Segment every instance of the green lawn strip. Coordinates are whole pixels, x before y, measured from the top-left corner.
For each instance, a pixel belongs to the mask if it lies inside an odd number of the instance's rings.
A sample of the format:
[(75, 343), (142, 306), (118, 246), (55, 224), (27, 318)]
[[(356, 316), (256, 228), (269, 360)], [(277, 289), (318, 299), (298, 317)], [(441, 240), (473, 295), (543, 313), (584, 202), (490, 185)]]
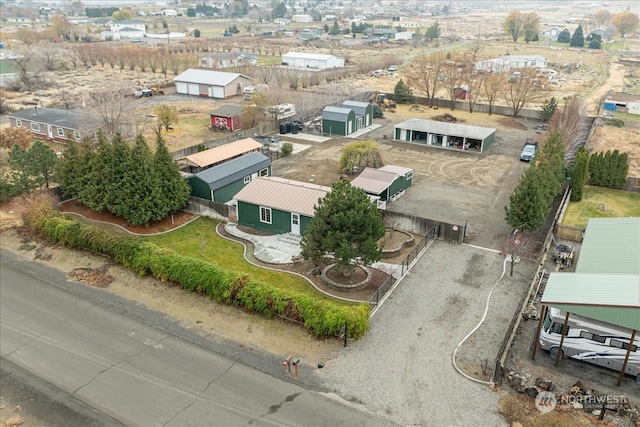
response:
[[(640, 217), (640, 194), (626, 191), (595, 187), (586, 186), (582, 202), (570, 202), (562, 221), (563, 225), (582, 228), (586, 227), (589, 218), (639, 217)], [(600, 210), (600, 205), (604, 205), (604, 211)]]
[[(330, 301), (338, 304), (353, 305), (327, 296), (319, 292), (306, 280), (296, 275), (285, 272), (265, 269), (250, 264), (243, 258), (243, 245), (220, 237), (215, 230), (219, 221), (210, 218), (202, 217), (185, 226), (164, 234), (153, 236), (145, 236), (144, 239), (161, 247), (170, 248), (182, 255), (202, 259), (217, 265), (226, 270), (241, 272), (251, 276), (257, 281), (276, 286), (283, 290), (304, 294), (318, 299)], [(201, 247), (204, 247), (204, 257), (201, 253)]]

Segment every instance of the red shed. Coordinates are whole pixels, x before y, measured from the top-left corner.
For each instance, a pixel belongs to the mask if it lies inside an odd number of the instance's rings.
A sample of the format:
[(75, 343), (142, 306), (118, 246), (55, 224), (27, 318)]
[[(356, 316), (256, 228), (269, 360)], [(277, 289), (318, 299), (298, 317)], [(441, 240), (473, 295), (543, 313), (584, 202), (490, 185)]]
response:
[(245, 108), (243, 106), (229, 105), (225, 105), (210, 113), (210, 127), (215, 128), (221, 126), (227, 127), (232, 131), (240, 130), (240, 115), (244, 112)]
[(470, 87), (467, 85), (459, 85), (461, 86), (457, 86), (452, 89), (454, 97), (456, 100), (460, 100), (464, 101), (469, 99), (471, 94), (470, 91)]

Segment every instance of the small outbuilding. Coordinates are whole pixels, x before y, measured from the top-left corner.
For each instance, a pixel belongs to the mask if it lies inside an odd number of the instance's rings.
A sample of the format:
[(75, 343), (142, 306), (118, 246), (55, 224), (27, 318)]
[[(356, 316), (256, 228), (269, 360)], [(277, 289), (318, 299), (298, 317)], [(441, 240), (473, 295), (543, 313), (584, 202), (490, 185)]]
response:
[(384, 202), (393, 201), (405, 194), (405, 191), (412, 185), (413, 169), (392, 165), (388, 165), (377, 169), (366, 167), (360, 174), (360, 175), (351, 181), (351, 185), (362, 189), (371, 196), (374, 196)]
[(331, 106), (326, 106), (322, 112), (322, 130), (323, 134), (348, 136), (349, 135), (357, 130), (356, 113), (350, 108), (339, 107)]
[(192, 154), (178, 159), (177, 162), (182, 171), (188, 173), (195, 174), (219, 164), (241, 156), (261, 150), (262, 144), (252, 138), (247, 138), (221, 145), (207, 150)]
[(340, 68), (344, 67), (344, 60), (328, 54), (301, 53), (297, 52), (290, 52), (282, 56), (282, 65), (294, 68), (299, 68), (315, 70), (321, 70), (335, 68)]
[(219, 99), (227, 99), (244, 94), (244, 88), (253, 85), (253, 79), (242, 74), (217, 71), (194, 69), (189, 69), (174, 78), (177, 93), (191, 95), (209, 97)]
[(225, 203), (233, 199), (235, 195), (255, 178), (271, 175), (271, 162), (269, 158), (263, 154), (258, 152), (253, 152), (209, 168), (188, 178), (192, 196), (221, 203)]
[(257, 177), (236, 194), (234, 199), (236, 203), (238, 224), (278, 234), (290, 233), (299, 235), (303, 234), (310, 223), (315, 213), (315, 205), (332, 190), (329, 187), (277, 177)]
[(341, 106), (344, 108), (348, 108), (354, 111), (356, 118), (356, 131), (371, 125), (373, 122), (373, 107), (371, 103), (365, 102), (347, 100), (343, 102)]
[(422, 119), (413, 118), (394, 126), (394, 141), (410, 142), (448, 149), (467, 150), (480, 153), (485, 152), (494, 141), (495, 137), (496, 129), (483, 127), (444, 122)]
[(245, 110), (244, 106), (232, 105), (224, 105), (210, 113), (210, 126), (213, 128), (226, 128), (231, 131), (235, 131), (241, 129), (240, 120), (240, 116)]

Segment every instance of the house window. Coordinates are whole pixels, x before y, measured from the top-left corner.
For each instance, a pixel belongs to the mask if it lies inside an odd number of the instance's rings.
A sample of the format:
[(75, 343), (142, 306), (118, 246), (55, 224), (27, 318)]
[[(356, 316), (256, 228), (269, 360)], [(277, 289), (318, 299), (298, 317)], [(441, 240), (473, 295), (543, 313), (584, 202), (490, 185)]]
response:
[(272, 222), (271, 212), (271, 208), (264, 207), (260, 207), (260, 221), (266, 223), (271, 224)]
[(17, 127), (21, 127), (22, 125), (22, 121), (20, 119), (16, 119), (16, 125)]
[(406, 180), (411, 180), (413, 176), (413, 171), (409, 172), (406, 175)]
[(244, 184), (248, 184), (251, 180), (251, 176), (245, 176), (244, 179)]
[(80, 140), (81, 139), (81, 135), (79, 131), (74, 131), (74, 136), (76, 140)]
[(63, 128), (57, 128), (57, 135), (61, 137), (65, 137), (64, 130)]
[(40, 124), (36, 123), (31, 123), (31, 130), (38, 132), (40, 132)]
[(261, 177), (268, 176), (268, 168), (263, 168), (265, 169), (260, 170), (259, 175)]

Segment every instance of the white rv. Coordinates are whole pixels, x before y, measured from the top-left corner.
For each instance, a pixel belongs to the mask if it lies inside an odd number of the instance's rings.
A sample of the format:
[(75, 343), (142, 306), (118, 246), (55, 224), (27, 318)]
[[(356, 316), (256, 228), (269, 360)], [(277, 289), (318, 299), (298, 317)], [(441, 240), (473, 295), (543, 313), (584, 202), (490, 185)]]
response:
[(295, 116), (296, 112), (295, 105), (290, 103), (285, 104), (281, 104), (269, 107), (266, 108), (265, 115), (266, 116), (274, 119), (281, 120)]
[[(576, 315), (570, 315), (566, 330), (562, 331), (566, 314), (555, 308), (549, 307), (540, 332), (539, 343), (542, 349), (549, 351), (551, 356), (555, 358), (559, 350), (563, 355), (618, 371), (621, 371), (623, 363), (630, 345), (631, 330), (595, 320), (586, 318)], [(625, 373), (633, 376), (640, 385), (640, 334), (637, 334), (630, 351)], [(561, 337), (561, 332), (565, 335), (561, 351), (559, 347)]]

